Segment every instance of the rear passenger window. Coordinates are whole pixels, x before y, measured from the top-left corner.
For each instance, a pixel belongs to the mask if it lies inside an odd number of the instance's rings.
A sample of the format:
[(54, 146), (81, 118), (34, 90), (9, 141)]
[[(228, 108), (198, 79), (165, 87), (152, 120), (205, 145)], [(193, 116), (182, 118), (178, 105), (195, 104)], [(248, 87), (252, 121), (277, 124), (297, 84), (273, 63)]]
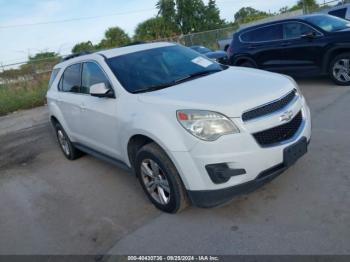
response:
[(283, 39), (282, 27), (281, 23), (277, 25), (266, 26), (241, 34), (240, 39), (244, 42), (249, 42), (253, 43), (262, 42), (272, 41), (281, 40)]
[(83, 64), (82, 75), (82, 84), (80, 92), (86, 94), (90, 94), (90, 87), (95, 84), (101, 83), (105, 83), (107, 87), (110, 87), (110, 83), (105, 74), (99, 66), (95, 63), (91, 62), (88, 62)]
[(346, 18), (347, 8), (344, 8), (335, 10), (329, 12), (329, 14), (337, 17), (345, 19)]
[(81, 81), (81, 64), (76, 64), (68, 67), (66, 69), (61, 80), (60, 86), (60, 90), (64, 92), (68, 92), (79, 93), (80, 89)]
[(288, 23), (283, 24), (284, 39), (291, 39), (300, 38), (302, 35), (313, 32), (317, 33), (315, 30), (308, 26), (302, 23), (292, 22)]

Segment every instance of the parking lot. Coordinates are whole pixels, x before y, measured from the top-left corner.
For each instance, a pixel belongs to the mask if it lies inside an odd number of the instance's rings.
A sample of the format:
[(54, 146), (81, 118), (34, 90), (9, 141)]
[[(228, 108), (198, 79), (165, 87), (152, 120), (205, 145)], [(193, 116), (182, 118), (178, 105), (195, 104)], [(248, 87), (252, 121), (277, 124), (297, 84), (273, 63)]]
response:
[[(201, 209), (192, 207), (177, 215), (164, 214), (156, 210), (146, 198), (135, 177), (113, 166), (89, 156), (74, 162), (67, 161), (61, 153), (48, 123), (39, 121), (31, 128), (11, 130), (11, 126), (0, 137), (0, 250), (1, 254), (193, 254), (350, 254), (350, 116), (350, 88), (334, 86), (328, 79), (315, 78), (297, 80), (310, 105), (313, 117), (313, 135), (309, 154), (284, 174), (254, 193), (236, 198), (227, 205), (212, 209)], [(46, 110), (40, 108), (40, 114), (45, 116)], [(3, 127), (4, 119), (0, 120), (0, 131)], [(30, 117), (35, 117), (35, 110)]]

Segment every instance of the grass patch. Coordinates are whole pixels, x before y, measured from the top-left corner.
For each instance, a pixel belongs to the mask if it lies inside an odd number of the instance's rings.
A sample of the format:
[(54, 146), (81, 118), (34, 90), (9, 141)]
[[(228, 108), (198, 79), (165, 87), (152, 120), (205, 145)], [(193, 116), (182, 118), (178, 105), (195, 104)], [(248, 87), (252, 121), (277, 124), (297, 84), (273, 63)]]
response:
[(14, 84), (3, 86), (5, 85), (0, 86), (0, 116), (19, 110), (28, 109), (44, 105), (46, 102), (46, 98), (45, 98), (47, 90), (48, 81), (47, 77), (43, 77), (43, 78), (35, 80), (28, 81), (20, 84)]

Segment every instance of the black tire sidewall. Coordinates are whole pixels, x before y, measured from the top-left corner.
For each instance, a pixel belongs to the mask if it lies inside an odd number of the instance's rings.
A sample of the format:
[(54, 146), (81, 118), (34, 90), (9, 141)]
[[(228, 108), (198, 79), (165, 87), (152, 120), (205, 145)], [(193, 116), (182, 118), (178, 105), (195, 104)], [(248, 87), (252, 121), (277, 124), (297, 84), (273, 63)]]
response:
[[(159, 209), (165, 212), (170, 213), (175, 213), (179, 210), (181, 203), (181, 199), (180, 190), (179, 186), (175, 178), (178, 174), (175, 168), (171, 166), (173, 165), (167, 157), (163, 155), (159, 156), (154, 153), (147, 150), (141, 149), (137, 155), (135, 163), (135, 169), (137, 177), (144, 191), (151, 202)], [(153, 198), (148, 191), (145, 185), (141, 176), (141, 164), (144, 159), (149, 159), (155, 161), (159, 166), (161, 168), (169, 183), (170, 191), (170, 200), (168, 204), (164, 205), (160, 204), (155, 200)]]
[(333, 82), (338, 85), (341, 86), (350, 86), (350, 81), (346, 82), (342, 82), (336, 79), (333, 75), (333, 69), (336, 62), (342, 59), (350, 59), (350, 53), (346, 53), (339, 55), (334, 58), (331, 62), (329, 68), (329, 75)]

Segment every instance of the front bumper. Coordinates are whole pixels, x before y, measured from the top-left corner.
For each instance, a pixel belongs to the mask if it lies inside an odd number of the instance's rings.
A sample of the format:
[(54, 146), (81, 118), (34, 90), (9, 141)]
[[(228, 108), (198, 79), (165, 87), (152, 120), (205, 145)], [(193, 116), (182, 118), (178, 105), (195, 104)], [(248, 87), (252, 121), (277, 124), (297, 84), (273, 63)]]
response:
[[(284, 150), (303, 138), (309, 142), (311, 138), (311, 120), (310, 111), (304, 99), (289, 107), (296, 115), (301, 109), (303, 117), (303, 123), (300, 129), (294, 137), (278, 145), (267, 147), (260, 146), (253, 137), (252, 133), (262, 130), (267, 127), (272, 126), (279, 121), (279, 114), (272, 115), (252, 123), (248, 124), (240, 122), (238, 124), (241, 130), (240, 134), (225, 136), (214, 142), (208, 142), (200, 141), (190, 152), (171, 152), (171, 157), (180, 174), (191, 199), (193, 203), (198, 206), (207, 207), (218, 205), (230, 199), (235, 195), (251, 191), (277, 176), (287, 169), (284, 163)], [(224, 163), (234, 170), (246, 170), (244, 174), (231, 177), (226, 183), (214, 183), (208, 174), (206, 166), (220, 163)], [(265, 176), (261, 178), (261, 173), (269, 173)], [(236, 123), (241, 120), (235, 119)]]
[[(234, 197), (252, 192), (261, 187), (272, 180), (280, 175), (289, 168), (286, 163), (282, 163), (260, 173), (256, 179), (231, 187), (218, 190), (187, 191), (193, 205), (204, 208), (208, 208), (217, 206), (229, 201)], [(304, 140), (308, 140), (304, 137), (299, 141)]]
[(254, 180), (228, 188), (218, 190), (198, 191), (188, 191), (189, 197), (193, 205), (203, 208), (208, 208), (217, 206), (229, 201), (236, 196), (249, 193), (254, 191), (275, 178), (284, 172), (287, 168), (282, 164), (275, 167), (265, 171), (263, 173), (268, 174), (265, 176), (263, 176)]

